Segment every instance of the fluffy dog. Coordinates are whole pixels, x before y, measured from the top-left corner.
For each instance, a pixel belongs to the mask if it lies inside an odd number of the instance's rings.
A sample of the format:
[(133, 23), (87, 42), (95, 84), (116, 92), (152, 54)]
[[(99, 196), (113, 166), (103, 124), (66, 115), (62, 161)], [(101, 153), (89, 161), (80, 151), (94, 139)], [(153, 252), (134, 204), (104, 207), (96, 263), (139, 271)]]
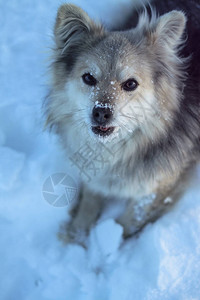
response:
[[(107, 207), (121, 206), (114, 214), (115, 220), (123, 225), (125, 237), (139, 231), (147, 222), (155, 220), (179, 198), (195, 164), (200, 154), (200, 135), (199, 64), (197, 56), (198, 47), (191, 48), (192, 42), (195, 46), (191, 31), (187, 38), (186, 27), (187, 16), (181, 11), (173, 10), (159, 17), (151, 9), (151, 17), (146, 9), (139, 14), (137, 25), (130, 30), (130, 21), (125, 31), (108, 31), (100, 24), (95, 23), (81, 8), (66, 3), (59, 8), (54, 31), (56, 45), (51, 69), (52, 75), (52, 83), (51, 92), (46, 105), (47, 124), (56, 130), (67, 154), (80, 170), (82, 179), (82, 186), (79, 199), (71, 212), (73, 217), (67, 227), (67, 239), (81, 239), (90, 229)], [(189, 22), (197, 22), (198, 18), (194, 16), (192, 21), (189, 16)], [(198, 28), (196, 40), (197, 45), (200, 31)], [(165, 1), (167, 6), (172, 1)]]

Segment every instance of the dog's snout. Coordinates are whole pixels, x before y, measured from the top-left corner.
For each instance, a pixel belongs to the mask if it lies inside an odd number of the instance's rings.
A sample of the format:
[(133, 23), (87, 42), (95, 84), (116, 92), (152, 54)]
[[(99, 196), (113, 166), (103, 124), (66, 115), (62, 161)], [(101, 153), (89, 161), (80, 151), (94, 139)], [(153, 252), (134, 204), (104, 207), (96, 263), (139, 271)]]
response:
[(113, 114), (110, 108), (108, 107), (101, 107), (95, 106), (93, 109), (92, 113), (94, 121), (98, 123), (99, 125), (103, 125), (109, 123), (109, 122), (111, 119)]

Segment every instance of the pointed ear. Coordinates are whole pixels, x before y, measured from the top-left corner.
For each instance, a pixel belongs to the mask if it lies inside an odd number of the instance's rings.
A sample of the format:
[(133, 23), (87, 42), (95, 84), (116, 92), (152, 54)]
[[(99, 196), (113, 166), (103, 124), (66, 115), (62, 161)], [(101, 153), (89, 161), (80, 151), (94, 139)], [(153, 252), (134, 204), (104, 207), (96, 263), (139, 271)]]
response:
[(186, 25), (186, 17), (183, 12), (174, 10), (160, 17), (156, 26), (155, 35), (154, 37), (157, 42), (168, 46), (173, 49), (177, 47), (181, 42), (181, 39), (185, 29)]
[(58, 11), (54, 31), (55, 38), (57, 46), (59, 49), (66, 48), (72, 44), (75, 45), (85, 41), (90, 34), (102, 34), (104, 31), (101, 25), (94, 23), (87, 14), (80, 8), (74, 5), (70, 4), (61, 5)]

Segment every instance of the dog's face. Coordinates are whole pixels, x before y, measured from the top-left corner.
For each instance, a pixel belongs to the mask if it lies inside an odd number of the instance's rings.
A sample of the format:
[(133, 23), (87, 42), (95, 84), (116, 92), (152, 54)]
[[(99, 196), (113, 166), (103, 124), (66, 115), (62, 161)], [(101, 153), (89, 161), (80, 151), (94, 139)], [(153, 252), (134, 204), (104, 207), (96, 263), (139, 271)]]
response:
[(64, 5), (59, 9), (55, 30), (55, 35), (57, 46), (55, 61), (53, 67), (54, 80), (51, 101), (48, 107), (48, 122), (58, 126), (59, 130), (63, 134), (68, 130), (69, 142), (78, 134), (80, 139), (91, 142), (103, 141), (111, 142), (117, 139), (127, 139), (139, 133), (153, 140), (160, 134), (166, 131), (174, 112), (178, 109), (179, 103), (178, 99), (180, 76), (180, 59), (176, 56), (176, 51), (181, 42), (181, 38), (185, 24), (185, 16), (179, 12), (172, 12), (158, 19), (153, 17), (150, 22), (145, 14), (140, 19), (138, 26), (134, 29), (126, 32), (118, 32), (108, 33), (100, 26), (96, 24), (78, 7), (71, 5)]
[(86, 126), (89, 134), (97, 139), (111, 140), (113, 135), (116, 139), (116, 133), (120, 133), (124, 138), (140, 128), (145, 130), (145, 124), (152, 121), (154, 117), (156, 108), (156, 101), (154, 93), (154, 88), (150, 65), (143, 54), (138, 51), (120, 34), (111, 34), (96, 45), (88, 52), (84, 53), (78, 58), (69, 78), (67, 79), (65, 88), (66, 98), (70, 99), (72, 111), (80, 113), (72, 115), (75, 121), (80, 122), (80, 128)]

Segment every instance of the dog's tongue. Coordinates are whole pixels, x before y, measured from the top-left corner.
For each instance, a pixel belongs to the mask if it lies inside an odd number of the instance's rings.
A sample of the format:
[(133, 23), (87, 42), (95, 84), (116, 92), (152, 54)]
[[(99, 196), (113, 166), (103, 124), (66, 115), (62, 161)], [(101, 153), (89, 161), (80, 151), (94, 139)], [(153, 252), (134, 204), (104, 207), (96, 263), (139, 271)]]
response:
[(100, 130), (106, 132), (109, 128), (110, 127), (106, 127), (100, 126)]

